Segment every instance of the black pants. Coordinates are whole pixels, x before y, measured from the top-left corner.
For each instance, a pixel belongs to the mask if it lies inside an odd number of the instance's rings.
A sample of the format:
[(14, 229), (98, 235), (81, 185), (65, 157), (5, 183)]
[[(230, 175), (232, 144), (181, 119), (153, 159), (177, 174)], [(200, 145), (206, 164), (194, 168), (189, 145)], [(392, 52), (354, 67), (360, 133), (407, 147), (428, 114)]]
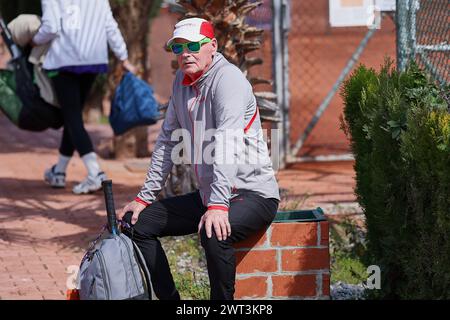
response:
[[(158, 238), (166, 236), (176, 236), (192, 234), (197, 232), (201, 216), (206, 212), (207, 208), (203, 205), (198, 191), (184, 195), (170, 198), (155, 202), (142, 211), (134, 227), (133, 239), (142, 251), (151, 274), (153, 288), (159, 300), (180, 300), (180, 295), (176, 289), (165, 253)], [(235, 289), (235, 276), (236, 270), (235, 251), (232, 244), (243, 240), (253, 233), (270, 225), (274, 218), (278, 208), (278, 199), (266, 199), (251, 192), (244, 192), (231, 200), (229, 212), (229, 220), (231, 227), (231, 236), (220, 242), (215, 235), (213, 230), (211, 238), (207, 238), (204, 226), (200, 234), (201, 243), (205, 251), (209, 276), (212, 300), (232, 300)], [(131, 214), (127, 213), (123, 219), (130, 224)]]
[(52, 80), (61, 109), (64, 121), (64, 129), (59, 151), (63, 155), (69, 157), (73, 155), (75, 150), (79, 153), (80, 157), (94, 151), (92, 142), (84, 126), (82, 115), (83, 108), (87, 97), (96, 78), (96, 74), (89, 73), (83, 74), (78, 74), (66, 72), (60, 72), (57, 76), (53, 77)]

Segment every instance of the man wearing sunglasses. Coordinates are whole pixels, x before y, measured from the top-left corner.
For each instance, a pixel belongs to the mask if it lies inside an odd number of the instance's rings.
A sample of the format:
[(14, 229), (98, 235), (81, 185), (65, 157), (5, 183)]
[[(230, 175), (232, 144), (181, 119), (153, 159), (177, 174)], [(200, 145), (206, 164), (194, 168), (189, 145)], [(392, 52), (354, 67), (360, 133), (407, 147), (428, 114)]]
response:
[[(118, 214), (118, 218), (134, 225), (133, 238), (142, 251), (150, 271), (154, 290), (159, 299), (181, 299), (175, 287), (167, 259), (158, 237), (186, 235), (198, 232), (206, 255), (211, 291), (210, 299), (234, 299), (236, 266), (234, 244), (243, 240), (252, 234), (269, 226), (275, 216), (279, 202), (279, 191), (263, 136), (255, 98), (250, 84), (240, 70), (216, 51), (218, 46), (211, 23), (203, 19), (191, 18), (176, 23), (172, 38), (167, 42), (167, 49), (176, 55), (179, 67), (173, 85), (173, 91), (163, 125), (155, 146), (145, 183), (136, 198)], [(183, 136), (184, 153), (189, 159), (199, 186), (198, 190), (192, 193), (156, 201), (157, 196), (164, 185), (178, 154), (175, 148), (180, 142), (176, 133), (181, 129), (189, 134)], [(257, 161), (241, 160), (243, 154), (257, 155)]]

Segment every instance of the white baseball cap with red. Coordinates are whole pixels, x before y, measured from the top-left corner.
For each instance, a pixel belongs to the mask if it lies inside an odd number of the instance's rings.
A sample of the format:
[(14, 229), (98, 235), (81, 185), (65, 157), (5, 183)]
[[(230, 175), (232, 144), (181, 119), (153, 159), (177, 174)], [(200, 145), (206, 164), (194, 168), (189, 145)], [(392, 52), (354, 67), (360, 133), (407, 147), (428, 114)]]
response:
[(169, 47), (174, 39), (178, 38), (185, 39), (192, 42), (196, 42), (201, 40), (207, 37), (213, 40), (214, 36), (214, 29), (211, 23), (205, 19), (199, 18), (189, 18), (179, 21), (175, 26), (172, 38), (167, 42), (167, 47)]

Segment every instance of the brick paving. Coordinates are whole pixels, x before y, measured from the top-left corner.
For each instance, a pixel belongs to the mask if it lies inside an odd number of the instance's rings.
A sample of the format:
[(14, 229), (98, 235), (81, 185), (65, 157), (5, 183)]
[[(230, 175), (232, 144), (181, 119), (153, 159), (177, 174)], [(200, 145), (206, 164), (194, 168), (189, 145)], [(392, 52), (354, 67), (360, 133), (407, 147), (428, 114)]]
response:
[[(88, 245), (96, 236), (106, 220), (102, 192), (84, 196), (73, 195), (70, 190), (74, 184), (84, 178), (85, 172), (81, 161), (77, 156), (70, 163), (67, 174), (67, 189), (55, 190), (48, 187), (42, 180), (44, 170), (55, 162), (61, 132), (52, 130), (41, 133), (34, 133), (22, 131), (13, 126), (4, 116), (0, 114), (0, 195), (0, 299), (65, 299), (66, 284), (73, 273), (73, 266), (77, 267)], [(355, 199), (353, 194), (354, 180), (353, 163), (299, 164), (278, 173), (279, 185), (289, 195), (286, 201), (298, 201), (304, 209), (318, 207), (330, 208), (338, 203), (354, 203)], [(116, 208), (119, 209), (135, 196), (145, 177), (145, 172), (130, 172), (126, 167), (127, 162), (103, 158), (99, 161), (109, 177), (113, 180)], [(88, 129), (92, 136), (100, 155), (107, 155), (111, 142), (112, 132), (108, 125), (87, 125)], [(149, 128), (151, 146), (153, 144), (159, 125)]]

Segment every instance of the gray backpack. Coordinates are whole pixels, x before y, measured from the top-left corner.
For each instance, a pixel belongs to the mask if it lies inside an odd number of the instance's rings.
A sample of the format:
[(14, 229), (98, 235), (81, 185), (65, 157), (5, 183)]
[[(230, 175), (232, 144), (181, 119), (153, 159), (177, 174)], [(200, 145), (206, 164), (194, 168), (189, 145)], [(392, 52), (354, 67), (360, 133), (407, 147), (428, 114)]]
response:
[[(136, 244), (126, 235), (118, 230), (117, 224), (112, 196), (112, 182), (109, 180), (103, 182), (103, 187), (107, 209), (108, 223), (98, 238), (94, 241), (82, 260), (78, 277), (78, 285), (80, 300), (111, 300), (134, 299), (152, 299), (152, 294), (151, 281), (149, 272), (142, 254)], [(109, 232), (105, 232), (107, 228)]]

